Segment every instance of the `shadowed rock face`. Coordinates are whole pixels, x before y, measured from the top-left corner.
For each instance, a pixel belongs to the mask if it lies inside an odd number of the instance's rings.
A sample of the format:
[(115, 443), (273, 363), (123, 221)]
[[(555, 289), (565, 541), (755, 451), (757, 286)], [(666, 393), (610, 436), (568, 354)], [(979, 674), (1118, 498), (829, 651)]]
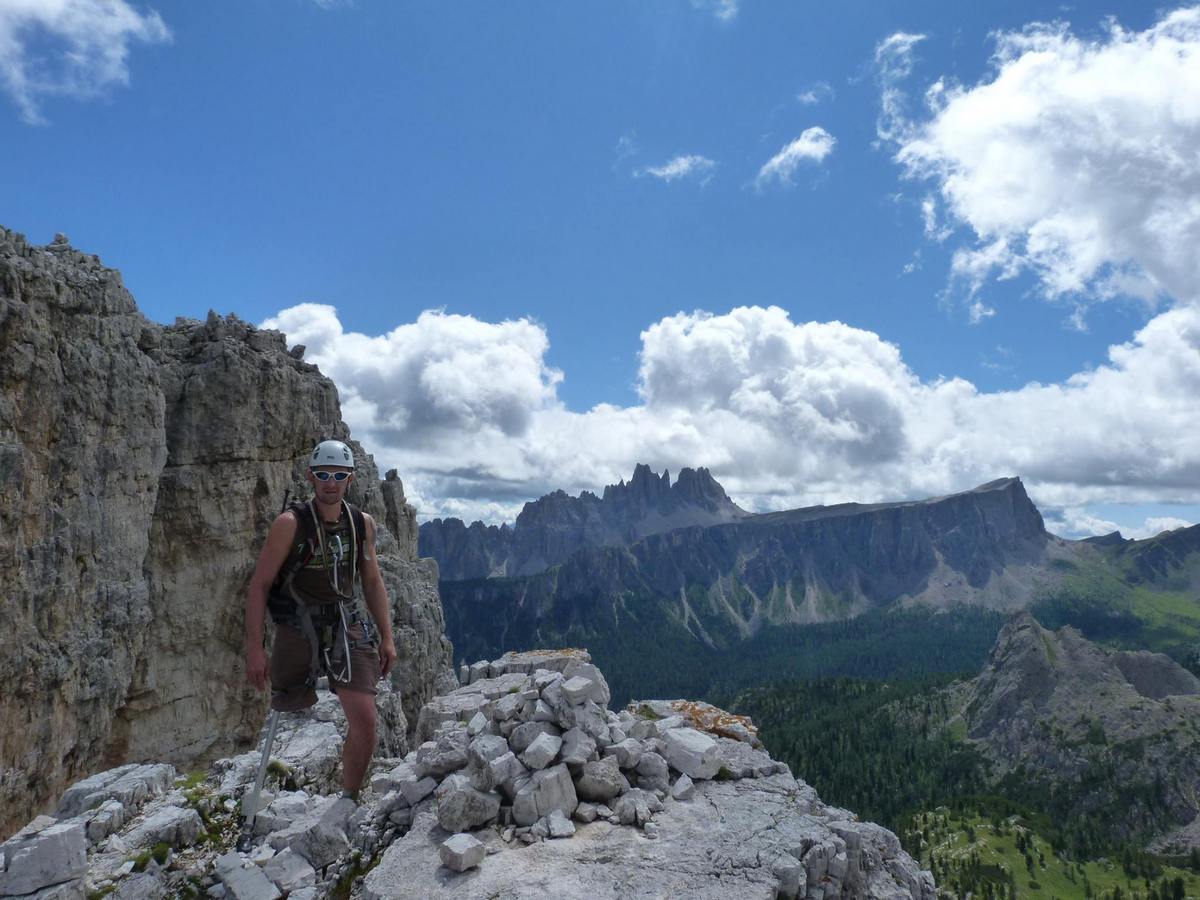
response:
[(558, 564), (584, 548), (627, 545), (647, 536), (683, 527), (731, 522), (748, 515), (734, 504), (706, 468), (681, 470), (675, 483), (671, 485), (669, 471), (657, 476), (644, 464), (636, 467), (631, 481), (605, 487), (601, 497), (586, 491), (574, 498), (559, 490), (526, 504), (513, 526), (484, 526), (480, 521), (467, 526), (457, 518), (433, 520), (420, 525), (420, 553), (437, 559), (442, 580), (532, 575)]
[(931, 603), (974, 602), (997, 608), (1017, 608), (1029, 601), (1029, 583), (1013, 577), (1013, 571), (1040, 566), (1057, 540), (1046, 534), (1041, 517), (1018, 479), (1003, 479), (964, 493), (931, 500), (877, 505), (844, 504), (741, 517), (729, 523), (680, 528), (646, 537), (627, 546), (582, 548), (559, 566), (529, 577), (440, 583), (450, 636), (462, 652), (476, 655), (503, 648), (525, 648), (541, 641), (582, 642), (592, 635), (619, 632), (635, 598), (643, 626), (652, 615), (683, 639), (697, 639), (711, 646), (729, 646), (770, 624), (807, 623), (843, 619), (902, 600)]
[[(70, 781), (104, 766), (148, 757), (188, 767), (252, 742), (263, 718), (265, 697), (246, 690), (242, 666), (242, 604), (258, 547), (287, 490), (301, 491), (306, 450), (321, 436), (348, 439), (334, 385), (297, 354), (289, 354), (280, 333), (259, 330), (233, 316), (161, 326), (143, 317), (116, 272), (61, 240), (42, 249), (0, 228), (0, 609), (0, 675), (7, 687), (0, 695), (0, 834), (10, 830)], [(416, 558), (414, 514), (394, 473), (381, 483), (371, 458), (359, 452), (357, 499), (380, 523), (379, 557), (393, 600), (400, 661), (395, 679), (412, 720), (437, 683), (450, 684), (450, 647), (444, 636), (434, 563)]]
[(1073, 793), (1071, 816), (1097, 816), (1121, 789), (1129, 793), (1116, 809), (1105, 811), (1104, 820), (1116, 839), (1151, 836), (1191, 822), (1200, 812), (1194, 803), (1200, 783), (1200, 762), (1193, 749), (1200, 736), (1200, 681), (1164, 654), (1105, 650), (1069, 627), (1052, 632), (1041, 627), (1026, 611), (1015, 616), (1002, 630), (981, 674), (966, 687), (962, 714), (971, 737), (1003, 774), (1022, 768), (1024, 782), (1064, 786)]

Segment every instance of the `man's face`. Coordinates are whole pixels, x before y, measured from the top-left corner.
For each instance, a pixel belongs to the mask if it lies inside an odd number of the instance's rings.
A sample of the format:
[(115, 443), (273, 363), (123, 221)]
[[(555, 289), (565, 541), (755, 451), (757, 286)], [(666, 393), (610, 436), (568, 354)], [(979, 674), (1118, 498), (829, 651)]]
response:
[(317, 499), (323, 503), (339, 503), (344, 497), (347, 490), (353, 479), (353, 470), (345, 467), (329, 466), (320, 466), (308, 471), (307, 476), (308, 481), (313, 485)]

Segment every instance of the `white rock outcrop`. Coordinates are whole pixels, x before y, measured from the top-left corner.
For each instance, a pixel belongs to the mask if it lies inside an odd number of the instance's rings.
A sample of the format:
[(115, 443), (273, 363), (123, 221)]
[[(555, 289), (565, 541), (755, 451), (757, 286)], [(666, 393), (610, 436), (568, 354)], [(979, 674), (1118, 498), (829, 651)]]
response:
[(344, 729), (335, 697), (324, 693), (310, 716), (284, 716), (266, 791), (260, 800), (251, 853), (234, 853), (238, 806), (255, 774), (256, 753), (217, 761), (205, 779), (179, 779), (169, 767), (124, 767), (84, 780), (66, 791), (57, 817), (41, 816), (0, 849), (0, 892), (64, 898), (109, 891), (119, 898), (173, 896), (200, 889), (213, 898), (315, 900), (348, 890), (355, 898), (574, 898), (648, 896), (799, 898), (934, 898), (933, 880), (901, 848), (896, 835), (822, 803), (815, 792), (759, 747), (751, 723), (742, 719), (737, 738), (704, 730), (718, 721), (686, 701), (649, 701), (616, 713), (597, 704), (608, 687), (583, 650), (538, 654), (539, 667), (530, 669), (523, 654), (471, 668), (484, 676), (430, 701), (418, 716), (429, 738), (403, 758), (380, 759), (361, 806), (337, 796), (339, 773), (325, 762)]

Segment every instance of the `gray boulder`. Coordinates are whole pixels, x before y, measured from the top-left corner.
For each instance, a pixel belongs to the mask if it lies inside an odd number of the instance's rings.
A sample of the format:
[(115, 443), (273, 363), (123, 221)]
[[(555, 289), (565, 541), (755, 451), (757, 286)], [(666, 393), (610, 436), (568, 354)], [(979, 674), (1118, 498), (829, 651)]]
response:
[(400, 786), (400, 792), (410, 806), (414, 806), (434, 791), (439, 783), (430, 775), (416, 780), (403, 782)]
[(280, 891), (263, 872), (259, 867), (244, 859), (238, 854), (231, 851), (218, 858), (215, 863), (214, 868), (229, 897), (233, 900), (278, 900), (283, 896)]
[(642, 747), (640, 742), (632, 738), (628, 738), (604, 748), (604, 756), (612, 756), (616, 758), (621, 769), (634, 769), (638, 764), (642, 756)]
[(687, 801), (692, 799), (695, 790), (694, 783), (688, 775), (681, 774), (671, 789), (671, 794), (674, 799), (681, 801)]
[(521, 758), (525, 765), (534, 770), (543, 769), (551, 763), (558, 754), (562, 744), (562, 738), (549, 733), (542, 733), (529, 746), (521, 756)]
[(666, 790), (670, 787), (669, 778), (669, 766), (665, 759), (656, 752), (645, 752), (641, 757), (636, 766), (637, 780), (637, 786), (649, 790)]
[(493, 792), (483, 792), (473, 786), (469, 777), (457, 772), (445, 779), (436, 791), (438, 821), (442, 828), (450, 833), (467, 831), (487, 823), (496, 817), (500, 806), (500, 796)]
[(557, 808), (569, 817), (573, 813), (578, 802), (574, 784), (564, 763), (549, 768), (535, 772), (515, 793), (513, 800), (513, 818), (517, 825), (530, 826)]
[(346, 832), (348, 821), (355, 811), (356, 805), (352, 800), (339, 798), (327, 800), (285, 829), (271, 834), (267, 839), (268, 844), (279, 852), (288, 847), (306, 859), (313, 867), (318, 869), (330, 864), (349, 851), (350, 843)]
[(263, 874), (281, 890), (290, 896), (295, 891), (308, 887), (316, 887), (316, 874), (309, 862), (300, 855), (289, 848), (285, 848), (262, 865)]
[(596, 743), (594, 739), (579, 728), (571, 728), (563, 734), (563, 745), (561, 749), (561, 758), (564, 763), (574, 766), (581, 766), (589, 760), (596, 751)]
[(514, 729), (509, 738), (508, 742), (514, 752), (519, 754), (525, 751), (540, 734), (547, 734), (557, 737), (561, 735), (561, 731), (553, 722), (546, 720), (533, 720), (520, 725)]
[(574, 835), (576, 831), (575, 825), (566, 817), (560, 809), (554, 809), (546, 819), (546, 823), (550, 838), (566, 838)]
[(415, 769), (417, 774), (439, 778), (466, 766), (468, 761), (468, 745), (469, 737), (464, 726), (443, 730), (434, 741), (426, 741), (417, 750)]
[(713, 737), (691, 728), (673, 728), (664, 734), (663, 739), (665, 744), (666, 758), (671, 768), (694, 779), (712, 779), (717, 773), (721, 764), (717, 743)]
[(501, 788), (511, 800), (512, 794), (512, 786), (518, 778), (528, 776), (528, 769), (511, 751), (490, 762), (488, 772), (489, 778), (493, 786)]
[(586, 763), (576, 781), (576, 791), (579, 797), (589, 801), (605, 802), (630, 790), (629, 782), (621, 772), (616, 758), (610, 756), (599, 760)]

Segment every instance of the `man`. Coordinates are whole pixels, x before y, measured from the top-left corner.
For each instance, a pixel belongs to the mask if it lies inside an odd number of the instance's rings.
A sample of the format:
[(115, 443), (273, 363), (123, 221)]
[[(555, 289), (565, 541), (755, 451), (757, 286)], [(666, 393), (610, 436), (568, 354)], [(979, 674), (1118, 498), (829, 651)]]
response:
[[(356, 800), (374, 751), (376, 739), (376, 682), (390, 671), (396, 659), (387, 592), (375, 557), (375, 520), (346, 503), (344, 497), (355, 475), (352, 451), (341, 441), (322, 441), (311, 453), (307, 478), (315, 492), (309, 504), (293, 504), (274, 520), (262, 549), (247, 593), (245, 636), (247, 679), (258, 691), (272, 686), (272, 708), (283, 712), (306, 708), (316, 703), (315, 684), (318, 674), (326, 673), (346, 715), (349, 730), (342, 749), (343, 795)], [(377, 647), (354, 602), (354, 584), (360, 579), (368, 611), (380, 636)], [(263, 626), (269, 599), (277, 634), (269, 663), (264, 647)]]

